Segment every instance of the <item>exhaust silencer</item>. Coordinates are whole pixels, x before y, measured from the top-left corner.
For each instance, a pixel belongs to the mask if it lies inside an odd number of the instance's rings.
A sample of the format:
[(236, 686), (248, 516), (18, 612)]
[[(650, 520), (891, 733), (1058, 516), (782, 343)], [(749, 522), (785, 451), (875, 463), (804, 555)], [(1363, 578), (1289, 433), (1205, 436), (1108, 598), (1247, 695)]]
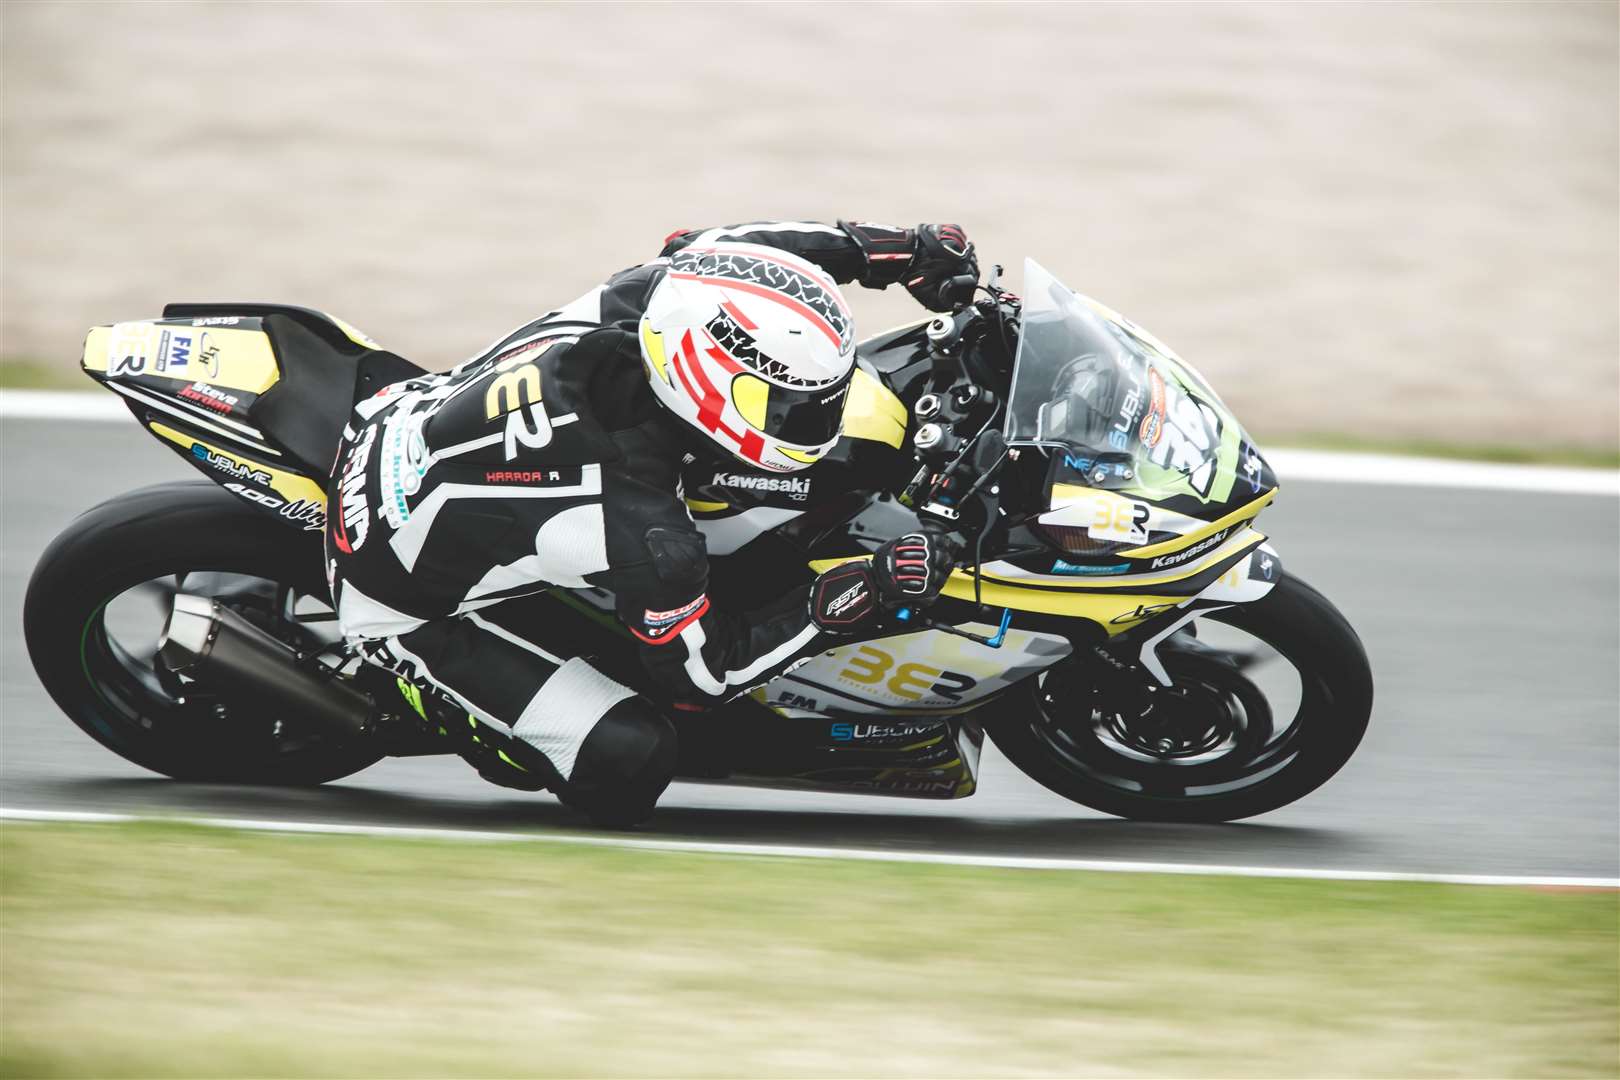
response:
[(207, 597), (178, 593), (159, 641), (158, 655), (170, 669), (232, 699), (254, 703), (310, 722), (335, 737), (356, 738), (365, 732), (373, 712), (371, 699), (341, 680), (322, 678), (298, 665), (294, 650), (228, 608)]

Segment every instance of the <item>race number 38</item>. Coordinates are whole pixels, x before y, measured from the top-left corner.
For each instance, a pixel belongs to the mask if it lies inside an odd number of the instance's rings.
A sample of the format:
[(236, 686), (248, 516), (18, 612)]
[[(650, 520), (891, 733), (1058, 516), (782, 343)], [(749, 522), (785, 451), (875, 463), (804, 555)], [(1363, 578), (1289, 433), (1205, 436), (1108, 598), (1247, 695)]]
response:
[(896, 663), (895, 658), (886, 652), (869, 645), (862, 645), (848, 661), (846, 666), (839, 674), (840, 678), (864, 685), (881, 685), (895, 696), (914, 701), (929, 695), (953, 702), (962, 700), (962, 694), (977, 685), (977, 680), (966, 675), (915, 662)]

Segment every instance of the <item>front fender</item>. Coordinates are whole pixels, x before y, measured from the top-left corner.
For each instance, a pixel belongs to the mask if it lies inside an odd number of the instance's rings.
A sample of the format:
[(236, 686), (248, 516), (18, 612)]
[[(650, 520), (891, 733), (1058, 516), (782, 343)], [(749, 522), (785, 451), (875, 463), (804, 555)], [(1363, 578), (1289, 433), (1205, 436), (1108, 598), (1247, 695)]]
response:
[(1280, 557), (1267, 540), (1254, 548), (1200, 592), (1179, 605), (1177, 614), (1158, 627), (1142, 642), (1138, 662), (1163, 686), (1172, 686), (1172, 681), (1158, 655), (1159, 645), (1183, 626), (1207, 612), (1221, 608), (1255, 602), (1268, 595), (1282, 578), (1283, 570)]

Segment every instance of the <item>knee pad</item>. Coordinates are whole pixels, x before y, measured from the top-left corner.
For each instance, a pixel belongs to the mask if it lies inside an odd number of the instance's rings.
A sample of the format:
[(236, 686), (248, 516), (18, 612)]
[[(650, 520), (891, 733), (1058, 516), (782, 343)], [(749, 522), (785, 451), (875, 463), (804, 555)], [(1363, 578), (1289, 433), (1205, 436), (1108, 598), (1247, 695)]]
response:
[(564, 801), (583, 809), (597, 822), (621, 827), (645, 820), (674, 775), (677, 757), (677, 736), (672, 723), (639, 695), (618, 701), (596, 723), (581, 745), (563, 795)]

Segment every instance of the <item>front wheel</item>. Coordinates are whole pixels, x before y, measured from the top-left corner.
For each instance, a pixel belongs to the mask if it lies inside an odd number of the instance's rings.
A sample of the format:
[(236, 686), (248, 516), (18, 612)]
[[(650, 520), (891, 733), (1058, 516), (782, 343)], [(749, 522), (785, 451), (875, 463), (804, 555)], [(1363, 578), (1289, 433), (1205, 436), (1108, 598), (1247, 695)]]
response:
[(42, 684), (70, 719), (98, 742), (137, 765), (179, 780), (300, 785), (325, 783), (364, 769), (381, 757), (369, 747), (335, 739), (296, 716), (281, 716), (250, 701), (218, 697), (176, 683), (156, 657), (159, 633), (176, 592), (209, 596), (297, 650), (313, 650), (336, 639), (336, 626), (325, 587), (319, 533), (290, 530), (207, 480), (163, 484), (122, 495), (81, 515), (46, 549), (31, 578), (24, 606), (24, 628), (29, 655)]
[(1289, 804), (1321, 786), (1351, 758), (1367, 728), (1373, 696), (1371, 672), (1361, 640), (1331, 602), (1300, 579), (1285, 575), (1271, 592), (1257, 602), (1213, 610), (1160, 644), (1159, 655), (1174, 686), (1128, 685), (1100, 678), (1080, 660), (1070, 660), (1024, 684), (1024, 698), (1010, 697), (983, 719), (990, 738), (1015, 765), (1051, 790), (1091, 808), (1131, 819), (1184, 822), (1219, 822), (1258, 815)]

